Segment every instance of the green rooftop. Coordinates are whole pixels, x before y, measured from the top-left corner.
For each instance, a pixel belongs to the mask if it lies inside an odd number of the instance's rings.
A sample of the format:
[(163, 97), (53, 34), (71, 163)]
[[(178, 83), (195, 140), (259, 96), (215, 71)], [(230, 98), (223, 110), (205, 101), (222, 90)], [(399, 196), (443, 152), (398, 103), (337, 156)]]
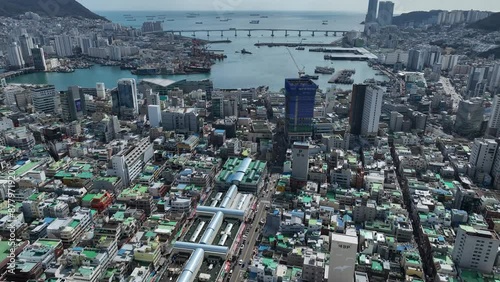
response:
[(382, 272), (381, 271), (383, 270), (383, 266), (381, 262), (374, 260), (372, 260), (372, 262), (371, 266), (374, 271)]
[(27, 163), (26, 163), (14, 171), (14, 176), (18, 177), (28, 172), (39, 165), (41, 163), (37, 161), (31, 161)]
[(82, 252), (87, 258), (92, 259), (93, 259), (97, 257), (98, 253), (94, 251), (89, 250), (85, 250)]

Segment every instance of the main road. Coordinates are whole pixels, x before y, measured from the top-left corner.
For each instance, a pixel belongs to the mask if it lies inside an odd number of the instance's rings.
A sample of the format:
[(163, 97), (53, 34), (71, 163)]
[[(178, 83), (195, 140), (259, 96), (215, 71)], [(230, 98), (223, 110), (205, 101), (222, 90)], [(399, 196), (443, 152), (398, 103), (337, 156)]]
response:
[[(244, 277), (249, 260), (252, 259), (256, 241), (260, 232), (263, 228), (258, 224), (261, 220), (265, 219), (267, 213), (265, 209), (267, 205), (271, 205), (272, 196), (274, 192), (275, 186), (275, 181), (279, 176), (279, 174), (273, 174), (270, 178), (264, 189), (263, 188), (258, 196), (258, 200), (259, 206), (256, 212), (256, 215), (253, 222), (250, 226), (250, 230), (245, 243), (246, 245), (238, 259), (243, 261), (245, 268), (237, 263), (233, 268), (233, 272), (231, 277), (230, 282), (240, 282), (245, 280)], [(256, 230), (259, 228), (259, 231)]]

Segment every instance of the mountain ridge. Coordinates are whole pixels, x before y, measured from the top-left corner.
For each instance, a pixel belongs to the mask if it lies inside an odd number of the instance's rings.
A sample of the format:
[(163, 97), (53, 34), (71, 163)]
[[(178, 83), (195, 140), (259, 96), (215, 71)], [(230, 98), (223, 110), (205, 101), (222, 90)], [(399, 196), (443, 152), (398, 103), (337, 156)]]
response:
[(99, 19), (108, 21), (107, 19), (94, 13), (75, 0), (68, 0), (60, 1), (54, 0), (50, 1), (28, 0), (0, 0), (0, 16), (9, 17), (13, 17), (21, 15), (27, 12), (32, 12), (45, 17), (76, 17), (91, 19)]

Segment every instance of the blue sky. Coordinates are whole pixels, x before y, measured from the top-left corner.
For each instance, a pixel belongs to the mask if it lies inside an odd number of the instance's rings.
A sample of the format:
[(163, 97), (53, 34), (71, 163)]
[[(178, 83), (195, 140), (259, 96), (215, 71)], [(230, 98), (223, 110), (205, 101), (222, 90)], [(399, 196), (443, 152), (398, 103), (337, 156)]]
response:
[[(95, 11), (114, 10), (160, 10), (164, 11), (171, 10), (208, 10), (212, 11), (217, 10), (284, 10), (331, 11), (341, 11), (366, 12), (368, 0), (263, 0), (161, 0), (76, 0), (91, 10)], [(395, 12), (398, 13), (419, 10), (441, 9), (446, 10), (467, 10), (472, 9), (481, 10), (500, 11), (500, 0), (392, 0), (395, 4)]]

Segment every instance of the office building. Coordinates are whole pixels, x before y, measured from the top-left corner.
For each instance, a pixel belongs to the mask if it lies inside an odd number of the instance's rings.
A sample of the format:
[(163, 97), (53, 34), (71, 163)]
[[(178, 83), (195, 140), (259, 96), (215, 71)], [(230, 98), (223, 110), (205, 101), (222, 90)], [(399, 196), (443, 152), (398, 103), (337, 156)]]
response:
[(27, 62), (31, 61), (28, 59), (32, 56), (32, 52), (31, 49), (33, 49), (34, 48), (33, 39), (31, 36), (25, 34), (19, 37), (19, 41), (21, 49), (22, 55), (26, 62)]
[(398, 112), (393, 112), (395, 111), (391, 112), (390, 123), (390, 130), (393, 132), (398, 132), (402, 130), (403, 118), (404, 116)]
[(374, 86), (368, 86), (365, 96), (364, 103), (363, 117), (361, 127), (361, 135), (374, 135), (378, 134), (379, 122), (381, 114), (382, 102), (384, 93), (382, 89), (378, 87)]
[(364, 105), (366, 90), (368, 86), (364, 84), (353, 84), (353, 90), (351, 95), (351, 99), (349, 115), (350, 133), (356, 135), (361, 135), (361, 127), (363, 116)]
[(151, 32), (159, 32), (163, 31), (163, 24), (161, 21), (158, 21), (154, 22), (144, 22), (142, 26), (142, 32), (146, 33)]
[(51, 114), (55, 113), (56, 107), (56, 96), (57, 94), (54, 85), (49, 85), (47, 86), (43, 86), (37, 87), (32, 89), (32, 99), (34, 107), (36, 112), (42, 113)]
[(379, 3), (378, 22), (381, 26), (385, 26), (393, 24), (392, 23), (393, 16), (394, 10), (394, 3), (389, 1), (383, 1)]
[(81, 88), (77, 86), (68, 87), (68, 91), (64, 91), (59, 93), (60, 97), (62, 113), (62, 117), (65, 122), (69, 122), (82, 119), (85, 117), (86, 111), (85, 96)]
[(14, 69), (19, 69), (24, 67), (25, 66), (25, 62), (22, 54), (21, 47), (15, 42), (14, 42), (9, 46), (7, 54), (8, 52), (8, 58), (9, 68)]
[(35, 70), (40, 71), (46, 71), (47, 69), (44, 51), (43, 48), (38, 47), (34, 47), (36, 48), (31, 49), (33, 64)]
[(161, 109), (159, 105), (148, 105), (148, 117), (150, 122), (150, 126), (154, 128), (159, 127), (160, 127), (161, 120), (162, 118), (161, 113)]
[(454, 126), (455, 130), (459, 135), (468, 137), (472, 137), (479, 136), (481, 133), (482, 124), (484, 119), (483, 99), (479, 98), (472, 98), (474, 99), (460, 101), (458, 109)]
[(111, 161), (111, 168), (108, 169), (108, 175), (113, 176), (119, 176), (121, 179), (125, 187), (128, 187), (136, 177), (140, 174), (145, 163), (149, 161), (153, 156), (154, 152), (152, 143), (149, 142), (149, 137), (145, 137), (126, 148), (117, 154), (112, 156)]
[(378, 0), (369, 0), (368, 12), (367, 13), (365, 20), (365, 24), (367, 23), (371, 23), (376, 21), (377, 17)]
[(491, 273), (497, 257), (498, 249), (500, 245), (500, 240), (497, 233), (492, 230), (477, 229), (471, 226), (460, 225), (457, 232), (453, 249), (452, 258), (456, 265), (456, 266), (486, 273)]
[(112, 110), (114, 114), (118, 115), (119, 118), (132, 118), (138, 114), (137, 88), (135, 79), (122, 79), (118, 81), (118, 87), (112, 93)]
[(289, 143), (296, 141), (304, 141), (312, 135), (315, 100), (315, 97), (318, 86), (309, 79), (285, 79), (285, 133)]
[(496, 141), (491, 139), (476, 138), (473, 144), (470, 157), (468, 162), (474, 167), (475, 171), (484, 173), (489, 174), (492, 170), (494, 163), (498, 145)]
[(163, 129), (169, 131), (175, 131), (181, 133), (195, 133), (199, 132), (200, 126), (198, 118), (199, 114), (197, 108), (182, 108), (176, 107), (174, 108), (169, 108), (161, 112), (161, 120)]
[(58, 36), (54, 37), (55, 43), (56, 54), (60, 57), (68, 57), (73, 56), (73, 47), (72, 43), (71, 38), (70, 36), (62, 35), (63, 36)]
[(292, 147), (292, 178), (293, 178), (299, 181), (308, 181), (309, 163), (309, 144), (305, 143), (295, 142)]
[(358, 240), (357, 236), (352, 236), (335, 233), (331, 235), (330, 252), (329, 270), (328, 277), (328, 281), (343, 281), (350, 282), (354, 280), (354, 276), (357, 254)]

